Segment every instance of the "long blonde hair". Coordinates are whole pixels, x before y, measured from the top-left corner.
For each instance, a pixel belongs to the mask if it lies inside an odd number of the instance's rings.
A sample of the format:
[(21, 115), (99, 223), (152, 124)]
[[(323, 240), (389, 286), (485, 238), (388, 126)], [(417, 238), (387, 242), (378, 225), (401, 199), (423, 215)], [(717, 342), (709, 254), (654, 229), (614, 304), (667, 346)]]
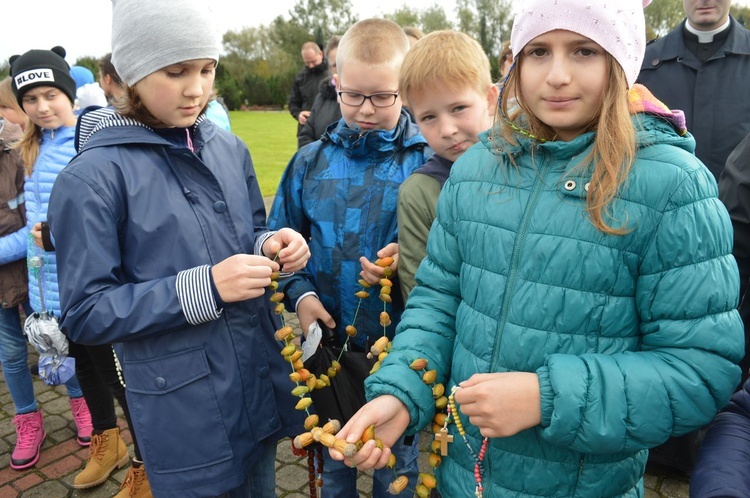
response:
[[(594, 226), (605, 234), (622, 235), (631, 231), (626, 228), (627, 220), (616, 220), (610, 209), (612, 203), (630, 171), (635, 155), (635, 129), (629, 112), (627, 79), (621, 67), (610, 54), (606, 53), (608, 78), (603, 92), (600, 109), (584, 132), (592, 131), (596, 132), (592, 151), (583, 162), (582, 167), (594, 166), (587, 197), (587, 211)], [(511, 143), (517, 143), (518, 134), (528, 135), (541, 141), (554, 140), (556, 134), (551, 128), (536, 117), (524, 101), (520, 88), (520, 69), (523, 63), (523, 52), (520, 52), (514, 68), (505, 81), (493, 135), (502, 137)]]
[(19, 154), (24, 164), (26, 176), (31, 176), (34, 164), (40, 153), (40, 143), (42, 139), (42, 129), (30, 120), (29, 120), (23, 135), (21, 139), (13, 147), (19, 150)]

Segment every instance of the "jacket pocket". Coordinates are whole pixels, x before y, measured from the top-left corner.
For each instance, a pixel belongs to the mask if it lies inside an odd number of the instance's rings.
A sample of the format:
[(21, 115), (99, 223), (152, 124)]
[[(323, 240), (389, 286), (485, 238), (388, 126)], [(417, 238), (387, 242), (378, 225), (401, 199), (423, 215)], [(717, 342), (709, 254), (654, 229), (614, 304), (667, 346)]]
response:
[(124, 361), (123, 366), (128, 394), (128, 404), (134, 420), (136, 433), (149, 468), (149, 472), (162, 473), (176, 473), (209, 466), (232, 459), (233, 454), (210, 375), (210, 370), (205, 352), (201, 347), (174, 354), (142, 360)]

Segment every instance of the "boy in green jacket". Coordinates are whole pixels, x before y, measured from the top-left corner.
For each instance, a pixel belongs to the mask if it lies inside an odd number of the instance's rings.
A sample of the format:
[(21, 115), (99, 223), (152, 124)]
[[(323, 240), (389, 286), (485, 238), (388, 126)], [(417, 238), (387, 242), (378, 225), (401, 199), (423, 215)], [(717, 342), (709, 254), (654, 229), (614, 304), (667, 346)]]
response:
[(490, 62), (478, 42), (466, 34), (455, 31), (435, 31), (418, 41), (406, 56), (400, 73), (399, 84), (402, 98), (406, 101), (422, 134), (435, 154), (406, 180), (399, 189), (397, 216), (398, 216), (399, 272), (401, 291), (405, 302), (415, 283), (415, 273), (426, 252), (427, 235), (436, 216), (437, 199), (455, 160), (479, 140), (477, 135), (491, 126), (497, 100), (498, 90), (491, 80)]

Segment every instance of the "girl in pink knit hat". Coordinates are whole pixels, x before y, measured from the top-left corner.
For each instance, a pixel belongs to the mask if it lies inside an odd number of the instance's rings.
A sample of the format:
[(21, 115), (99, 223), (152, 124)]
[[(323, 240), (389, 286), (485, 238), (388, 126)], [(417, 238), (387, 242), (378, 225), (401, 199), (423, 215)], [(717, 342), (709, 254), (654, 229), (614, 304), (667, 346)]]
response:
[[(667, 108), (636, 81), (645, 47), (643, 0), (531, 0), (517, 14), (510, 39), (515, 61), (504, 82), (495, 126), (455, 162), (439, 198), (437, 214), (408, 304), (387, 357), (366, 383), (367, 403), (336, 436), (354, 444), (374, 425), (374, 436), (350, 458), (332, 449), (332, 456), (364, 470), (388, 465), (391, 444), (404, 432), (409, 434), (430, 426), (437, 435), (430, 461), (436, 468), (437, 488), (444, 497), (643, 497), (643, 476), (649, 448), (706, 424), (727, 401), (739, 379), (737, 363), (743, 354), (743, 327), (736, 310), (739, 282), (732, 250), (732, 227), (711, 173), (694, 155), (695, 141), (685, 128), (684, 114)], [(425, 476), (415, 493), (427, 497), (435, 483)]]

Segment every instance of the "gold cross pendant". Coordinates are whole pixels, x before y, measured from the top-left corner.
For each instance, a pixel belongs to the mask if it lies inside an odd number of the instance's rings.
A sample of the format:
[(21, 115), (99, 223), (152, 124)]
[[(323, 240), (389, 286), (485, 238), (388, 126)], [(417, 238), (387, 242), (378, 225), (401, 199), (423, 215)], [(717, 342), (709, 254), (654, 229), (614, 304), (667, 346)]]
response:
[(454, 436), (449, 434), (447, 428), (443, 427), (439, 432), (434, 434), (435, 440), (440, 441), (440, 448), (442, 456), (448, 456), (448, 443), (452, 443), (454, 440)]

